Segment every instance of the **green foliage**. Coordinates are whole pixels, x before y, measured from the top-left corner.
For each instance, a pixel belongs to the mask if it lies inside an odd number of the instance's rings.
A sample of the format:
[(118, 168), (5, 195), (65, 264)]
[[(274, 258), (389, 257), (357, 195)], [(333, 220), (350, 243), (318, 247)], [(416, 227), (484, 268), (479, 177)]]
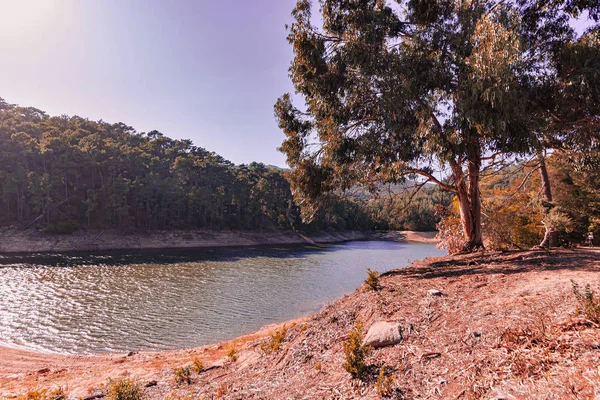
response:
[(75, 221), (70, 220), (68, 221), (59, 221), (55, 224), (49, 224), (44, 228), (44, 232), (48, 234), (70, 234), (77, 231), (79, 228)]
[(590, 321), (596, 324), (600, 324), (600, 299), (594, 292), (589, 284), (586, 284), (583, 293), (578, 283), (573, 280), (571, 280), (573, 292), (578, 302), (578, 311)]
[(381, 288), (379, 277), (380, 273), (377, 271), (373, 271), (369, 268), (366, 269), (368, 277), (364, 280), (364, 282), (371, 290), (376, 291), (380, 290)]
[(348, 334), (348, 337), (344, 343), (344, 351), (346, 360), (343, 365), (344, 369), (354, 378), (362, 379), (365, 377), (366, 369), (365, 361), (371, 349), (369, 346), (362, 346), (363, 337), (363, 326), (361, 321), (357, 321), (355, 328)]
[(110, 378), (107, 385), (106, 398), (109, 400), (141, 400), (142, 396), (142, 389), (139, 383), (132, 379), (126, 378), (119, 378), (114, 380)]
[(187, 366), (183, 367), (182, 365), (182, 367), (178, 367), (174, 369), (173, 375), (175, 382), (179, 384), (184, 384), (182, 383), (190, 384), (192, 383), (191, 378), (191, 368)]
[[(294, 20), (287, 37), (295, 52), (289, 75), (296, 91), (302, 97), (303, 107), (295, 107), (289, 94), (283, 95), (275, 105), (275, 113), (285, 138), (280, 148), (292, 170), (288, 175), (297, 203), (302, 205), (302, 218), (310, 221), (322, 205), (360, 186), (373, 193), (387, 184), (401, 184), (408, 180), (435, 183), (458, 197), (460, 229), (451, 232), (462, 235), (463, 249), (472, 250), (483, 246), (479, 180), (506, 160), (564, 143), (566, 135), (573, 141), (598, 146), (598, 104), (600, 44), (597, 26), (577, 41), (568, 18), (585, 10), (597, 16), (598, 8), (583, 0), (546, 1), (536, 0), (470, 2), (467, 8), (460, 2), (436, 0), (410, 0), (395, 8), (390, 2), (328, 0), (322, 3), (319, 18), (313, 18), (310, 1), (300, 0), (292, 13)], [(543, 140), (547, 130), (556, 131)]]
[(440, 219), (436, 212), (437, 207), (441, 206), (447, 206), (451, 200), (451, 196), (443, 194), (437, 186), (429, 187), (421, 190), (412, 197), (413, 189), (405, 188), (401, 186), (393, 191), (391, 195), (385, 195), (369, 199), (368, 206), (375, 229), (384, 230), (435, 231), (436, 226)]
[(322, 209), (310, 225), (303, 224), (299, 217), (300, 212), (294, 204), (290, 186), (283, 170), (258, 163), (234, 165), (217, 154), (193, 145), (191, 141), (172, 139), (156, 131), (141, 133), (122, 123), (110, 124), (100, 121), (96, 122), (75, 116), (52, 117), (36, 109), (8, 104), (0, 99), (0, 225), (9, 224), (42, 228), (49, 234), (69, 234), (82, 227), (93, 229), (113, 228), (128, 231), (155, 229), (284, 229), (321, 230), (370, 229), (372, 225), (368, 210), (353, 200), (337, 199)]
[(276, 330), (271, 336), (269, 340), (261, 345), (262, 350), (266, 353), (276, 352), (280, 349), (281, 345), (285, 339), (287, 334), (287, 328), (285, 324), (281, 328)]

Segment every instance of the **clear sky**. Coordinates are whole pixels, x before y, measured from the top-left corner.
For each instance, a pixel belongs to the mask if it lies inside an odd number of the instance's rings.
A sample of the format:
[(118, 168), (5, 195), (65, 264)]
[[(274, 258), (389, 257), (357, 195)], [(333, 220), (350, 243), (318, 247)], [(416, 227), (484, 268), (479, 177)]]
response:
[(296, 0), (0, 0), (0, 97), (11, 103), (39, 108), (52, 115), (65, 114), (128, 124), (140, 131), (158, 130), (171, 137), (192, 139), (195, 144), (216, 152), (236, 163), (260, 162), (285, 166), (284, 156), (275, 150), (283, 141), (283, 133), (277, 128), (272, 106), (282, 93), (294, 91), (286, 72), (292, 57), (292, 50), (286, 39), (285, 23), (291, 23), (290, 13)]
[(195, 144), (216, 152), (236, 163), (260, 162), (285, 166), (284, 156), (275, 150), (284, 140), (273, 115), (273, 106), (278, 97), (293, 90), (287, 71), (293, 52), (286, 40), (285, 24), (291, 22), (290, 13), (295, 4), (295, 0), (59, 0), (0, 0), (0, 96), (10, 103), (39, 108), (52, 115), (65, 114), (128, 124), (140, 131), (158, 130), (171, 137), (192, 139)]

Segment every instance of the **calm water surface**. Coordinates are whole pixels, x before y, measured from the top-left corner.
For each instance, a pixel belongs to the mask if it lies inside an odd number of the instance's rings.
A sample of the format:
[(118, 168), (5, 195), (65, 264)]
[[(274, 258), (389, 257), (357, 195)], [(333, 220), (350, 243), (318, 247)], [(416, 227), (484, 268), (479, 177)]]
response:
[(365, 278), (367, 266), (381, 272), (406, 266), (410, 261), (444, 254), (433, 245), (370, 241), (366, 242), (352, 242), (324, 247), (300, 246), (97, 253), (41, 254), (18, 256), (0, 256), (0, 343), (53, 352), (82, 353), (158, 349), (173, 349), (191, 347), (217, 342), (252, 332), (264, 325), (313, 313), (328, 303), (357, 288)]

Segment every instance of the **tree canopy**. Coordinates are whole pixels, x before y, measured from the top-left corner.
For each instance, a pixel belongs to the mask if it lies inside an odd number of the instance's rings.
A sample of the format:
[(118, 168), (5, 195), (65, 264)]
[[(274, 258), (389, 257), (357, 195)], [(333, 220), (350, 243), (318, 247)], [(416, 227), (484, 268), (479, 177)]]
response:
[[(584, 2), (573, 1), (542, 5), (538, 2), (413, 0), (391, 3), (380, 0), (324, 0), (320, 2), (321, 25), (315, 25), (311, 15), (313, 8), (310, 1), (300, 0), (293, 11), (294, 22), (290, 28), (288, 39), (295, 51), (289, 74), (297, 93), (304, 101), (304, 107), (295, 107), (290, 94), (283, 95), (275, 106), (276, 117), (287, 138), (280, 147), (292, 168), (289, 177), (294, 195), (307, 220), (323, 202), (358, 185), (376, 189), (375, 182), (400, 182), (408, 177), (420, 176), (423, 182), (434, 182), (457, 197), (466, 250), (482, 247), (480, 173), (497, 166), (497, 159), (533, 153), (539, 144), (538, 133), (552, 116), (552, 111), (574, 103), (565, 93), (573, 79), (580, 79), (573, 96), (581, 103), (583, 91), (593, 98), (594, 86), (581, 90), (582, 82), (598, 72), (598, 67), (589, 65), (583, 52), (594, 52), (594, 44), (575, 40), (574, 30), (569, 26), (569, 17), (586, 6), (592, 16), (598, 11)], [(576, 66), (577, 74), (564, 71), (565, 60)]]
[(356, 202), (340, 201), (322, 210), (310, 225), (303, 224), (282, 170), (257, 163), (236, 166), (215, 153), (194, 145), (188, 140), (174, 140), (156, 131), (139, 133), (124, 123), (112, 124), (78, 117), (60, 116), (52, 117), (35, 108), (12, 105), (0, 99), (0, 225), (11, 224), (20, 227), (38, 227), (52, 233), (67, 233), (81, 228), (118, 229), (126, 232), (150, 229), (273, 229), (277, 228), (314, 230), (329, 229), (371, 229), (373, 224), (367, 209)]

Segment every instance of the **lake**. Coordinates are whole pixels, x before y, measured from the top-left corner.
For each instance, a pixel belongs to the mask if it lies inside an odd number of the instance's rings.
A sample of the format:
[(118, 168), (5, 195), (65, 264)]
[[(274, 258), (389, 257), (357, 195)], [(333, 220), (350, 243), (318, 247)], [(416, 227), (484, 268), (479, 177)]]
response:
[(366, 276), (366, 267), (382, 272), (406, 266), (413, 260), (446, 254), (431, 244), (361, 241), (325, 246), (281, 246), (208, 249), (17, 255), (0, 256), (0, 344), (23, 347), (47, 352), (86, 353), (139, 350), (158, 350), (194, 347), (222, 341), (253, 332), (265, 325), (299, 317), (313, 313), (361, 285)]

